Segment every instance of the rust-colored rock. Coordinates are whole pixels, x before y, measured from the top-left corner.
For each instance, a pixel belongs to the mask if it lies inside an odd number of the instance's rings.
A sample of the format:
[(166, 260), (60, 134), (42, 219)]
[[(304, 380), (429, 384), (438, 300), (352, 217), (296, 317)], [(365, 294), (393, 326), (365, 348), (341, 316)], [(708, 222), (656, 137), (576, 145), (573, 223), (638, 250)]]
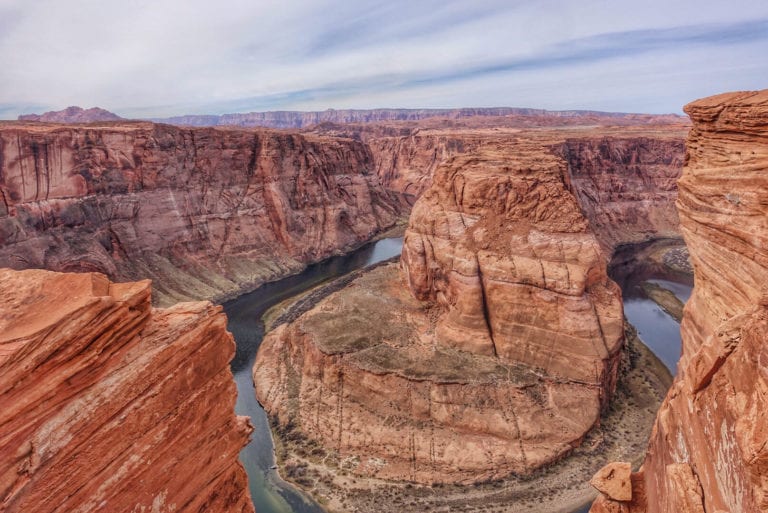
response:
[(494, 147), (489, 144), (477, 151), (451, 159), (436, 172), (431, 189), (422, 196), (413, 209), (405, 239), (402, 262), (411, 291), (420, 300), (437, 303), (440, 311), (435, 328), (440, 344), (541, 370), (548, 376), (572, 380), (594, 387), (605, 405), (615, 382), (617, 356), (623, 336), (623, 319), (620, 289), (606, 276), (606, 258), (577, 201), (565, 186), (566, 163), (533, 141), (505, 141)]
[(551, 149), (552, 135), (519, 137), (501, 134), (484, 141), (476, 149), (446, 159), (437, 167), (431, 185), (414, 206), (407, 231), (399, 276), (393, 265), (371, 272), (316, 305), (290, 325), (282, 325), (263, 340), (254, 369), (257, 397), (282, 429), (295, 429), (355, 463), (351, 469), (359, 475), (424, 483), (440, 482), (469, 483), (528, 473), (567, 454), (597, 422), (614, 389), (623, 337), (623, 318), (619, 288), (607, 277), (605, 254), (567, 183), (568, 163)]
[(621, 244), (634, 243), (656, 238), (680, 238), (679, 221), (675, 205), (677, 194), (677, 181), (682, 170), (684, 153), (683, 139), (670, 130), (660, 131), (656, 134), (639, 134), (635, 137), (628, 136), (590, 137), (570, 137), (558, 147), (558, 151), (568, 163), (570, 184), (577, 196), (584, 215), (589, 219), (593, 231), (609, 251)]
[(572, 449), (596, 421), (600, 410), (599, 389), (568, 380), (543, 378), (535, 369), (503, 362), (499, 358), (460, 351), (441, 344), (433, 329), (429, 309), (410, 295), (395, 263), (364, 275), (342, 291), (334, 293), (290, 325), (282, 325), (263, 339), (253, 372), (258, 399), (282, 427), (294, 426), (304, 435), (321, 442), (321, 446), (354, 463), (350, 469), (357, 475), (422, 483), (470, 483), (502, 478), (512, 472), (525, 473), (555, 460)]
[[(768, 181), (768, 90), (757, 92), (731, 93), (695, 101), (684, 108), (695, 123), (687, 141), (687, 163), (679, 185), (678, 206), (682, 229), (694, 266), (695, 286), (691, 300), (686, 304), (682, 326), (683, 351), (675, 381), (659, 412), (643, 468), (647, 505), (633, 500), (633, 511), (658, 513), (674, 511), (705, 513), (729, 512), (752, 513), (768, 511), (768, 422), (764, 413), (768, 410), (768, 347), (765, 342), (768, 331)], [(603, 497), (592, 511), (602, 511), (607, 501)]]
[(9, 123), (0, 124), (0, 265), (18, 269), (39, 268), (62, 271), (99, 271), (118, 281), (153, 278), (156, 299), (161, 305), (192, 298), (226, 298), (303, 268), (307, 264), (355, 247), (396, 221), (401, 207), (395, 196), (379, 187), (371, 154), (361, 142), (263, 130), (183, 129), (165, 125), (121, 122), (84, 127)]
[(616, 501), (629, 501), (632, 499), (631, 468), (631, 464), (624, 462), (612, 462), (604, 467), (591, 479), (590, 484), (609, 498)]
[(251, 430), (246, 418), (234, 416), (235, 386), (228, 363), (235, 349), (220, 308), (207, 302), (179, 304), (163, 311), (150, 308), (150, 282), (112, 284), (101, 274), (63, 274), (37, 270), (19, 271), (4, 269), (0, 271), (0, 508), (5, 513), (174, 511), (179, 512), (253, 512), (245, 473), (237, 458)]

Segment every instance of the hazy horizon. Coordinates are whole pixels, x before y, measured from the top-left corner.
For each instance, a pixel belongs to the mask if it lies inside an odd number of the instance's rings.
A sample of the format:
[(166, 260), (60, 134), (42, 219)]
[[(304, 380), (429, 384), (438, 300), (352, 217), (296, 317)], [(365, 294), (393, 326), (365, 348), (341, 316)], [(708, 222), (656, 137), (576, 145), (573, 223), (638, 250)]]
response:
[(0, 65), (5, 78), (0, 84), (0, 119), (14, 119), (20, 114), (64, 109), (69, 106), (100, 107), (127, 118), (271, 111), (312, 111), (385, 108), (406, 109), (507, 107), (680, 115), (684, 103), (724, 91), (764, 89), (768, 74), (768, 1), (736, 0), (728, 3), (681, 0), (670, 5), (663, 1), (543, 0), (532, 2), (485, 0), (471, 3), (435, 0), (345, 3), (340, 0), (282, 2), (275, 0), (225, 0), (220, 3), (134, 0), (124, 2), (83, 0), (69, 2), (4, 0), (0, 4)]

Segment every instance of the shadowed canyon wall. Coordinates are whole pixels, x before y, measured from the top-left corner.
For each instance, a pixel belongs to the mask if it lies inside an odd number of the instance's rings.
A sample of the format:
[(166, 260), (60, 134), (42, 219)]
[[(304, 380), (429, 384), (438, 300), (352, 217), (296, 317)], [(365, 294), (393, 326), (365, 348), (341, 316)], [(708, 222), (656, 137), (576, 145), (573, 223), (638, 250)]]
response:
[(234, 416), (236, 389), (229, 366), (235, 348), (221, 308), (207, 302), (181, 303), (163, 311), (150, 307), (150, 282), (111, 284), (104, 275), (91, 273), (67, 274), (38, 270), (16, 271), (1, 269), (0, 274), (0, 494), (0, 510), (6, 513), (173, 512), (253, 513), (245, 471), (236, 458), (252, 430), (246, 418)]
[(187, 129), (147, 123), (115, 123), (97, 127), (43, 125), (10, 123), (0, 126), (0, 266), (15, 268), (44, 268), (61, 271), (99, 271), (118, 281), (153, 278), (156, 298), (161, 305), (192, 298), (223, 299), (303, 268), (307, 264), (359, 245), (397, 220), (402, 202), (379, 186), (370, 151), (360, 142), (261, 130)]
[(621, 501), (602, 495), (592, 508), (592, 512), (641, 512), (754, 513), (768, 511), (768, 423), (764, 417), (768, 404), (768, 347), (765, 342), (768, 331), (768, 105), (768, 90), (757, 92), (732, 93), (706, 98), (687, 105), (685, 109), (695, 123), (687, 141), (686, 167), (680, 181), (678, 205), (682, 231), (689, 249), (695, 273), (695, 290), (685, 309), (682, 325), (683, 352), (675, 381), (659, 412), (642, 471), (631, 476), (632, 496)]

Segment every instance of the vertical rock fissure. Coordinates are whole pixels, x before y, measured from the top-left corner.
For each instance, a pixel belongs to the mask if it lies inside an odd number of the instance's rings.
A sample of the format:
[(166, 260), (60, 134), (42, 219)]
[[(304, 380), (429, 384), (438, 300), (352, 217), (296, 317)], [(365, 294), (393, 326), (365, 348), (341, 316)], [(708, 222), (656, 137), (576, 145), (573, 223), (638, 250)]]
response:
[(483, 313), (487, 329), (491, 343), (494, 357), (498, 356), (497, 348), (494, 337), (491, 319), (490, 318), (490, 311), (488, 303), (486, 287), (485, 288), (484, 278), (480, 264), (478, 255), (475, 253), (475, 257), (480, 288), (482, 307)]

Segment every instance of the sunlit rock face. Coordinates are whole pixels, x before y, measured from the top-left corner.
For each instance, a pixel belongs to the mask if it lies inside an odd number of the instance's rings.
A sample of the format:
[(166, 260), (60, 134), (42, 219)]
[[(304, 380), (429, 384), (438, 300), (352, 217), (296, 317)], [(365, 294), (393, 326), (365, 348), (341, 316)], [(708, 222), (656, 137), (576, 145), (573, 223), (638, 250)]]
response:
[(425, 483), (473, 483), (527, 473), (567, 455), (597, 422), (614, 389), (623, 337), (621, 291), (606, 275), (606, 254), (568, 186), (568, 162), (551, 149), (552, 134), (539, 138), (491, 137), (472, 151), (449, 157), (436, 168), (429, 187), (415, 204), (406, 234), (400, 268), (393, 264), (369, 272), (323, 300), (305, 314), (265, 336), (253, 371), (258, 399), (282, 430), (295, 430), (355, 463), (351, 469), (357, 475)]
[(220, 307), (207, 302), (182, 303), (161, 311), (150, 306), (150, 282), (112, 283), (103, 275), (94, 273), (60, 273), (38, 270), (15, 271), (0, 268), (0, 498), (1, 510), (8, 513), (89, 512), (253, 512), (245, 471), (237, 459), (252, 430), (246, 418), (234, 416), (236, 390), (229, 364), (235, 349)]
[(611, 511), (654, 512), (762, 512), (768, 510), (768, 423), (764, 415), (768, 405), (768, 347), (765, 342), (768, 331), (768, 175), (768, 91), (729, 93), (699, 100), (684, 107), (694, 123), (687, 142), (686, 166), (679, 184), (678, 207), (682, 231), (689, 249), (695, 273), (695, 286), (691, 300), (687, 303), (681, 327), (683, 350), (675, 382), (659, 412), (642, 472), (632, 478), (641, 482), (643, 493), (633, 495), (631, 502), (621, 504), (601, 496), (591, 510), (595, 512)]

